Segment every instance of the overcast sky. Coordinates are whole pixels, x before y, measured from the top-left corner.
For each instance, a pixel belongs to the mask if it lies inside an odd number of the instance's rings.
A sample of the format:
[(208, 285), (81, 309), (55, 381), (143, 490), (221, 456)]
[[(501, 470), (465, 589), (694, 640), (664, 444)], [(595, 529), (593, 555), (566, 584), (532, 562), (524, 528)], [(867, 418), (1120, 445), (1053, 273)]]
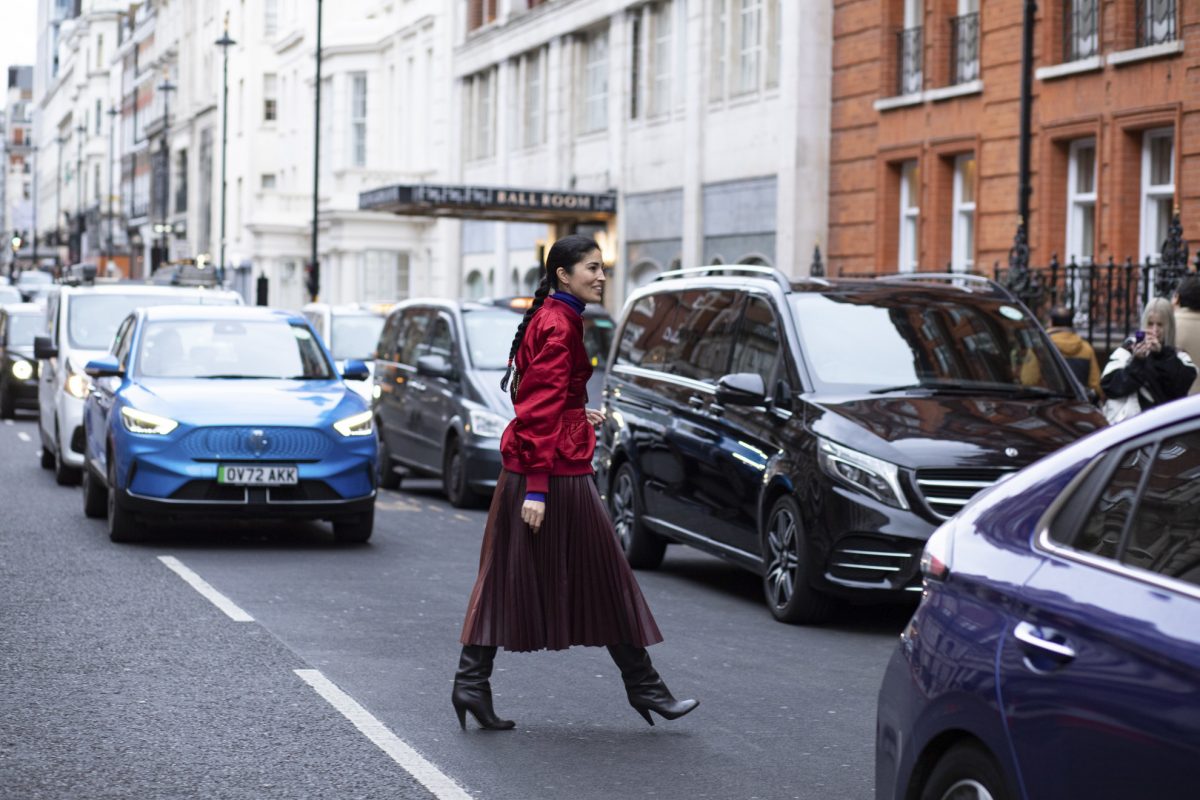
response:
[(11, 65), (33, 65), (36, 51), (36, 36), (37, 0), (0, 0), (0, 77), (0, 86), (7, 87), (7, 68)]

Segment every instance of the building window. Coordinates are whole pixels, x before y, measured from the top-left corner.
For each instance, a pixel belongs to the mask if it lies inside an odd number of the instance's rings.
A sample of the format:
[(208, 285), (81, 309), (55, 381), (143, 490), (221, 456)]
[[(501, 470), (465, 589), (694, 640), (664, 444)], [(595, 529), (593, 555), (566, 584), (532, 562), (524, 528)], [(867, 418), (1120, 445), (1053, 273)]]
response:
[(102, 132), (101, 129), (103, 113), (102, 112), (102, 100), (98, 97), (95, 101), (95, 111), (94, 116), (95, 130), (95, 134), (99, 136)]
[(738, 55), (737, 60), (738, 70), (737, 93), (741, 94), (756, 91), (758, 86), (762, 52), (763, 18), (762, 0), (740, 0)]
[(631, 72), (630, 77), (630, 119), (637, 119), (641, 111), (641, 88), (640, 83), (644, 70), (641, 62), (643, 49), (642, 20), (640, 10), (634, 10), (630, 23), (630, 40), (631, 44), (630, 55)]
[(958, 0), (958, 16), (951, 19), (951, 71), (951, 84), (961, 84), (979, 79), (979, 25), (978, 0)]
[(97, 36), (96, 55), (96, 70), (99, 71), (103, 70), (104, 62), (104, 37), (102, 33)]
[(263, 74), (263, 122), (274, 122), (277, 118), (277, 75), (270, 73)]
[(276, 175), (273, 173), (265, 173), (260, 175), (260, 186), (262, 190), (272, 190), (276, 188)]
[(917, 270), (919, 259), (919, 215), (920, 177), (917, 159), (902, 162), (900, 171), (899, 236), (898, 268), (899, 272), (913, 272)]
[(742, 95), (777, 86), (779, 78), (780, 16), (780, 0), (713, 0), (712, 13), (712, 77), (709, 97), (714, 100), (723, 99), (727, 94)]
[(921, 0), (905, 0), (903, 27), (897, 34), (897, 95), (917, 94), (923, 87), (923, 25)]
[(464, 79), (464, 144), (466, 160), (477, 160), (494, 156), (495, 95), (496, 85), (495, 68), (491, 68), (468, 78)]
[(1067, 198), (1068, 198), (1066, 241), (1065, 253), (1069, 261), (1074, 260), (1078, 263), (1091, 263), (1094, 257), (1096, 189), (1096, 140), (1090, 138), (1072, 142), (1069, 149)]
[(474, 270), (468, 276), (466, 282), (466, 291), (467, 299), (473, 300), (477, 300), (483, 297), (486, 293), (486, 285), (484, 277), (480, 271)]
[(651, 113), (656, 116), (670, 112), (673, 57), (672, 37), (674, 6), (672, 2), (663, 2), (655, 5), (651, 13), (651, 27), (653, 39), (653, 46), (650, 52), (651, 84), (650, 96)]
[(351, 73), (351, 162), (353, 166), (362, 167), (366, 165), (367, 154), (367, 76), (364, 72)]
[(1065, 63), (1095, 56), (1099, 51), (1098, 23), (1099, 19), (1098, 0), (1063, 0), (1063, 42), (1064, 46), (1063, 59)]
[(672, 105), (672, 84), (677, 65), (674, 29), (676, 8), (673, 0), (664, 0), (649, 6), (641, 7), (635, 10), (630, 29), (631, 53), (630, 118), (661, 116), (670, 112)]
[(543, 67), (546, 60), (542, 55), (542, 50), (536, 50), (525, 56), (523, 64), (524, 73), (523, 96), (523, 104), (524, 108), (522, 142), (525, 147), (533, 147), (542, 144), (544, 140), (544, 86)]
[(1141, 234), (1141, 246), (1143, 259), (1159, 259), (1161, 244), (1166, 238), (1173, 211), (1175, 189), (1174, 180), (1174, 131), (1170, 128), (1148, 131), (1143, 134), (1141, 191), (1142, 195)]
[(177, 153), (176, 162), (175, 191), (174, 209), (176, 213), (185, 213), (188, 208), (188, 194), (189, 190), (188, 183), (189, 170), (187, 149), (182, 149)]
[(95, 202), (99, 204), (100, 198), (101, 168), (101, 164), (95, 164), (93, 171), (93, 194)]
[(599, 30), (589, 33), (586, 37), (583, 48), (583, 71), (584, 75), (580, 127), (580, 132), (585, 134), (605, 130), (607, 126), (608, 84), (608, 30)]
[(727, 52), (728, 48), (728, 28), (729, 0), (714, 0), (713, 6), (712, 29), (712, 74), (710, 90), (710, 99), (719, 100), (725, 96)]
[(497, 0), (468, 0), (467, 9), (467, 32), (470, 33), (496, 20), (497, 12)]
[(1176, 21), (1177, 17), (1176, 0), (1138, 0), (1136, 6), (1137, 46), (1148, 46), (1177, 40)]
[(974, 154), (959, 155), (955, 160), (953, 191), (952, 268), (954, 272), (971, 272), (974, 268), (975, 222), (976, 162)]
[(264, 0), (264, 17), (263, 32), (264, 38), (274, 38), (278, 33), (278, 0)]

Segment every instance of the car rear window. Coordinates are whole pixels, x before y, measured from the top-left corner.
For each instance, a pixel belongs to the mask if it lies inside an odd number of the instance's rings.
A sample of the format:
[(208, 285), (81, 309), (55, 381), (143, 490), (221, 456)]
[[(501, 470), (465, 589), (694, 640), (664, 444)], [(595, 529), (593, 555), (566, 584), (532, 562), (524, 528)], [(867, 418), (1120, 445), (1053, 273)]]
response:
[(335, 360), (358, 359), (370, 359), (376, 349), (385, 320), (382, 316), (371, 314), (343, 314), (335, 312), (332, 317), (330, 340), (329, 345)]
[(136, 308), (169, 305), (236, 305), (235, 296), (219, 294), (209, 295), (196, 292), (179, 292), (158, 294), (79, 294), (70, 298), (67, 326), (68, 340), (73, 348), (89, 350), (109, 350), (119, 323)]

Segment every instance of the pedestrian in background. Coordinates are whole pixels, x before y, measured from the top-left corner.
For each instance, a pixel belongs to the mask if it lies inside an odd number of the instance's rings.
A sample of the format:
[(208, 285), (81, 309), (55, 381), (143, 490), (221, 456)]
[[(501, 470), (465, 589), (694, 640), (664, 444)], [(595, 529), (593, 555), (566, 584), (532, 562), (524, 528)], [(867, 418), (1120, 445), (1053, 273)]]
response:
[(1047, 331), (1053, 343), (1066, 360), (1068, 366), (1081, 383), (1093, 392), (1098, 401), (1103, 399), (1099, 366), (1093, 347), (1074, 330), (1073, 323), (1074, 315), (1071, 309), (1060, 305), (1052, 308), (1049, 313), (1050, 327)]
[(663, 638), (621, 549), (593, 479), (594, 426), (604, 420), (603, 412), (585, 408), (587, 381), (593, 370), (582, 339), (582, 315), (586, 302), (601, 302), (605, 277), (599, 246), (589, 237), (574, 235), (557, 240), (548, 253), (540, 284), (514, 338), (502, 388), (511, 388), (516, 414), (500, 440), (503, 468), (494, 492), (482, 542), (479, 573), (471, 595), (461, 637), (463, 646), (451, 700), (462, 727), (469, 711), (484, 729), (511, 729), (515, 723), (495, 715), (489, 681), (498, 646), (512, 651), (561, 650), (573, 645), (606, 646), (621, 672), (630, 704), (653, 726), (652, 711), (670, 720), (682, 716), (698, 706), (697, 700), (675, 700), (657, 673), (645, 648)]
[[(1174, 312), (1176, 327), (1175, 345), (1180, 350), (1187, 353), (1193, 363), (1200, 363), (1200, 276), (1190, 275), (1182, 281), (1174, 296)], [(1191, 386), (1189, 394), (1200, 394), (1200, 375)]]
[(1172, 305), (1166, 298), (1154, 298), (1147, 303), (1141, 318), (1142, 329), (1128, 339), (1114, 351), (1102, 375), (1101, 384), (1107, 398), (1103, 412), (1111, 425), (1153, 407), (1186, 396), (1196, 378), (1196, 369), (1188, 354), (1175, 348), (1175, 324)]

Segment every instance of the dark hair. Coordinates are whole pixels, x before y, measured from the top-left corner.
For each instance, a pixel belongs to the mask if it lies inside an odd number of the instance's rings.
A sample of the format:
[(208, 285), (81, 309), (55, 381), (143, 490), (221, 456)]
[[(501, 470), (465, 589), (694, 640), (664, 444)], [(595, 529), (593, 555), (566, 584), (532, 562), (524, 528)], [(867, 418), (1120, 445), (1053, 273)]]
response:
[(1050, 309), (1049, 314), (1049, 319), (1052, 327), (1073, 327), (1074, 315), (1071, 309), (1065, 306), (1059, 305)]
[(583, 261), (588, 254), (600, 248), (593, 238), (577, 234), (572, 234), (558, 239), (551, 247), (542, 270), (542, 276), (533, 297), (533, 301), (525, 313), (518, 327), (511, 346), (506, 371), (501, 381), (501, 389), (506, 392), (513, 371), (515, 358), (527, 327), (534, 314), (543, 304), (550, 291), (558, 288), (557, 270), (562, 267), (568, 275), (572, 274), (575, 266)]
[(1181, 307), (1196, 311), (1200, 311), (1200, 276), (1194, 275), (1189, 275), (1181, 282), (1176, 291), (1177, 296)]

